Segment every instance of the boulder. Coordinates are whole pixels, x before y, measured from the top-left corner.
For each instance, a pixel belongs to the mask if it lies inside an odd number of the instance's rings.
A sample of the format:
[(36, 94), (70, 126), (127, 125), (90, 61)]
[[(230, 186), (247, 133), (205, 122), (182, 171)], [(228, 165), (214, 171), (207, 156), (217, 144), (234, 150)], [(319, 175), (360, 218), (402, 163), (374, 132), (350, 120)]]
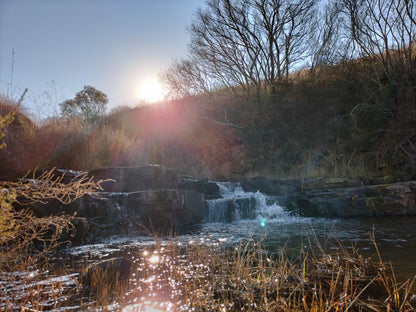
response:
[(325, 190), (339, 188), (346, 188), (351, 187), (362, 186), (361, 185), (360, 181), (356, 180), (349, 179), (343, 178), (316, 178), (318, 179), (309, 180), (305, 181), (302, 186), (302, 190)]
[(126, 168), (122, 167), (116, 168), (100, 168), (89, 171), (88, 175), (94, 178), (95, 181), (110, 179), (113, 181), (107, 181), (101, 184), (105, 192), (130, 192), (155, 189), (171, 189), (177, 187), (177, 173), (172, 169), (166, 168), (162, 166), (154, 165), (149, 166)]
[(401, 182), (392, 184), (370, 185), (357, 187), (308, 189), (301, 192), (287, 200), (286, 205), (288, 209), (300, 215), (315, 217), (319, 216), (330, 217), (346, 217), (369, 216), (389, 216), (416, 215), (416, 207), (415, 203), (416, 191), (416, 181), (411, 181), (407, 182)]
[(293, 193), (299, 190), (300, 186), (300, 180), (293, 179), (289, 180), (269, 179), (265, 177), (259, 177), (248, 178), (241, 181), (241, 185), (244, 191), (249, 192), (255, 192), (259, 191), (262, 193), (273, 196), (285, 196), (289, 194)]
[(214, 182), (210, 181), (206, 179), (201, 180), (186, 176), (178, 177), (178, 187), (180, 188), (197, 192), (204, 194), (206, 200), (221, 198), (220, 189), (218, 185)]
[(89, 223), (87, 219), (88, 218), (76, 217), (71, 220), (71, 222), (75, 228), (75, 232), (74, 235), (71, 239), (72, 241), (77, 243), (85, 241), (87, 233), (89, 229)]
[(51, 177), (53, 180), (60, 179), (63, 184), (69, 184), (70, 182), (74, 182), (79, 181), (80, 177), (86, 172), (70, 170), (62, 169), (53, 169), (51, 173)]
[(127, 194), (122, 209), (126, 210), (129, 216), (136, 216), (145, 226), (160, 230), (161, 229), (169, 230), (197, 223), (203, 219), (205, 206), (205, 200), (203, 194), (193, 191), (181, 189), (163, 189), (161, 190), (151, 190), (134, 192)]

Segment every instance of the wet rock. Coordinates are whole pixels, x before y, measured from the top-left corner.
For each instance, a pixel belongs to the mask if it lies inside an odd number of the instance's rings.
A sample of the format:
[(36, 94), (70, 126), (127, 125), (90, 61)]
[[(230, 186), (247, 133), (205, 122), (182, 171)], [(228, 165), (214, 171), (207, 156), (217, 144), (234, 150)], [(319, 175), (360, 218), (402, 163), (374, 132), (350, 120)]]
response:
[(81, 199), (81, 203), (78, 208), (77, 215), (81, 217), (93, 218), (102, 217), (109, 217), (109, 219), (120, 212), (119, 206), (118, 208), (117, 203), (108, 198), (105, 193), (97, 193), (95, 194), (87, 194)]
[(71, 182), (75, 182), (80, 180), (78, 179), (86, 172), (70, 170), (62, 169), (54, 169), (51, 173), (52, 180), (61, 179), (61, 183), (68, 184)]
[(183, 176), (178, 178), (178, 187), (181, 188), (201, 193), (205, 195), (205, 199), (208, 200), (214, 199), (221, 198), (220, 189), (218, 185), (214, 182), (210, 181), (206, 179), (200, 180), (190, 177)]
[(108, 181), (101, 184), (105, 192), (130, 192), (155, 189), (171, 189), (177, 187), (177, 174), (175, 170), (156, 165), (152, 165), (148, 166), (127, 168), (100, 168), (92, 170), (87, 174), (93, 177), (96, 181), (100, 180), (111, 179), (114, 181)]
[(129, 215), (135, 215), (146, 226), (158, 230), (163, 229), (167, 230), (194, 224), (199, 222), (203, 219), (205, 206), (204, 195), (194, 191), (179, 189), (169, 189), (165, 190), (152, 190), (128, 193), (125, 200), (125, 204), (122, 208), (129, 212)]
[(286, 206), (292, 211), (303, 216), (345, 217), (368, 216), (389, 216), (416, 215), (416, 206), (415, 202), (416, 192), (416, 181), (410, 181), (391, 184), (373, 185), (354, 187), (319, 189), (311, 189), (305, 190), (292, 197), (286, 202)]
[(87, 219), (88, 218), (76, 217), (71, 220), (71, 222), (75, 229), (75, 233), (71, 240), (72, 241), (76, 243), (85, 241), (87, 233), (89, 229), (89, 223)]
[(319, 178), (307, 181), (303, 182), (302, 189), (305, 190), (318, 190), (316, 189), (325, 190), (339, 188), (344, 188), (360, 186), (361, 185), (359, 181), (343, 178)]
[(255, 192), (259, 191), (265, 194), (275, 196), (280, 196), (290, 194), (296, 191), (300, 188), (300, 180), (292, 179), (294, 180), (289, 180), (269, 179), (265, 177), (259, 177), (248, 178), (241, 181), (241, 185), (244, 191), (249, 192)]

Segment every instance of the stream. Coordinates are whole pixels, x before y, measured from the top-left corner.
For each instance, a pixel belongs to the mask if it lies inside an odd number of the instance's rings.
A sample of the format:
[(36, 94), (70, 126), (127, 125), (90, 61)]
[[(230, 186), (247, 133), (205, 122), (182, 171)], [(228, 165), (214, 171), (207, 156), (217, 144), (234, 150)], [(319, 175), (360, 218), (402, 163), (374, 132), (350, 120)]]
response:
[[(331, 251), (344, 248), (348, 250), (357, 249), (365, 256), (377, 261), (377, 253), (371, 236), (373, 235), (385, 263), (392, 265), (397, 275), (398, 280), (405, 280), (416, 275), (416, 217), (361, 218), (341, 219), (308, 218), (291, 215), (272, 197), (259, 193), (245, 193), (237, 183), (218, 183), (223, 198), (206, 201), (208, 213), (203, 222), (176, 235), (174, 239), (180, 244), (184, 245), (200, 244), (208, 246), (221, 246), (232, 247), (243, 241), (261, 241), (264, 249), (273, 254), (283, 251), (290, 256), (299, 254), (299, 250), (313, 242), (318, 241)], [(167, 244), (171, 238), (161, 236), (157, 238), (133, 234), (103, 238), (97, 243), (67, 248), (50, 261), (58, 265), (49, 272), (38, 272), (35, 267), (31, 272), (16, 272), (3, 274), (0, 284), (0, 310), (4, 310), (5, 304), (10, 297), (23, 297), (30, 287), (40, 283), (49, 293), (61, 295), (59, 307), (55, 309), (57, 299), (45, 298), (43, 304), (45, 310), (62, 311), (77, 311), (88, 300), (84, 298), (71, 298), (71, 294), (63, 296), (65, 289), (80, 287), (77, 281), (78, 274), (82, 267), (99, 260), (126, 255), (133, 251), (138, 252), (154, 246)], [(59, 281), (60, 289), (53, 288), (53, 281)], [(157, 310), (143, 309), (143, 311), (168, 311), (168, 309)], [(64, 263), (65, 271), (59, 264)]]

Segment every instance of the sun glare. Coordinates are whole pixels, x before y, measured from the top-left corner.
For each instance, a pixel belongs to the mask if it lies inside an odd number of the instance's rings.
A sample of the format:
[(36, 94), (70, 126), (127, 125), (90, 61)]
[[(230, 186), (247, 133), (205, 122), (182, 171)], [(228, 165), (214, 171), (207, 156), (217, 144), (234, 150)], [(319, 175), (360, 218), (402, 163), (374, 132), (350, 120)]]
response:
[(155, 79), (150, 79), (152, 80), (147, 80), (141, 83), (140, 82), (138, 96), (140, 100), (143, 100), (147, 102), (152, 103), (158, 102), (163, 100), (165, 96), (165, 91), (161, 84)]

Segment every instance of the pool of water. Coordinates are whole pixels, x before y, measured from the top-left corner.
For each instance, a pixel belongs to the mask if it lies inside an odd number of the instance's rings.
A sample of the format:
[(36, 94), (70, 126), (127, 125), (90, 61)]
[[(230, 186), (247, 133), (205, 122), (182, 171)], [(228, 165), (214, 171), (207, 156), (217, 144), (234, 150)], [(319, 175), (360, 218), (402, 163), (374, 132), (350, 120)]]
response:
[[(328, 251), (343, 248), (350, 249), (355, 248), (366, 257), (372, 257), (374, 261), (378, 260), (377, 250), (374, 245), (374, 238), (384, 262), (392, 264), (396, 273), (402, 280), (416, 275), (416, 217), (361, 218), (341, 219), (307, 218), (286, 216), (269, 220), (262, 218), (251, 220), (242, 220), (229, 223), (203, 223), (175, 236), (175, 240), (184, 245), (189, 244), (200, 244), (216, 246), (221, 245), (231, 247), (248, 240), (261, 241), (264, 249), (272, 253), (283, 251), (287, 254), (298, 255), (300, 248), (315, 244), (318, 240)], [(115, 236), (103, 239), (97, 244), (80, 246), (65, 250), (67, 254), (81, 258), (99, 259), (111, 257), (122, 254), (126, 250), (132, 247), (137, 248), (144, 248), (161, 242), (166, 244), (172, 237), (162, 237), (154, 238), (146, 236), (132, 236)]]
[[(86, 266), (101, 260), (116, 257), (123, 257), (131, 259), (140, 265), (140, 261), (165, 259), (164, 264), (184, 259), (180, 258), (173, 259), (171, 255), (163, 253), (163, 246), (169, 246), (173, 240), (180, 248), (195, 245), (201, 245), (209, 247), (233, 248), (241, 243), (260, 242), (264, 251), (271, 254), (278, 254), (283, 251), (288, 257), (296, 257), (302, 249), (320, 245), (328, 252), (337, 252), (344, 248), (348, 251), (357, 250), (364, 256), (378, 262), (377, 247), (385, 264), (392, 264), (398, 281), (404, 281), (416, 275), (416, 217), (360, 218), (342, 219), (308, 218), (291, 215), (273, 199), (259, 193), (246, 193), (237, 185), (225, 182), (221, 185), (222, 199), (213, 200), (207, 203), (210, 210), (205, 222), (198, 224), (172, 236), (142, 236), (136, 233), (120, 236), (104, 237), (92, 244), (65, 248), (51, 258), (49, 271), (40, 271), (34, 266), (29, 272), (14, 272), (2, 273), (0, 284), (0, 310), (14, 300), (25, 303), (25, 307), (36, 308), (30, 302), (40, 299), (41, 309), (57, 311), (78, 311), (95, 305), (94, 301), (82, 291), (79, 281), (79, 274)], [(153, 303), (155, 298), (144, 298), (141, 303), (130, 302), (128, 306), (133, 311), (169, 311), (170, 301), (164, 301), (162, 306), (155, 307)], [(134, 285), (139, 282), (150, 287), (167, 287), (161, 282), (157, 282), (158, 276), (150, 272), (146, 279), (140, 281), (134, 276), (130, 276), (130, 284)], [(149, 267), (159, 270), (182, 270), (180, 266), (159, 268), (156, 262)], [(130, 297), (138, 296), (144, 291), (134, 287), (128, 291)], [(118, 303), (112, 303), (107, 306), (108, 311), (120, 311)], [(20, 305), (11, 303), (9, 311), (19, 311)], [(148, 266), (142, 270), (149, 270)]]

